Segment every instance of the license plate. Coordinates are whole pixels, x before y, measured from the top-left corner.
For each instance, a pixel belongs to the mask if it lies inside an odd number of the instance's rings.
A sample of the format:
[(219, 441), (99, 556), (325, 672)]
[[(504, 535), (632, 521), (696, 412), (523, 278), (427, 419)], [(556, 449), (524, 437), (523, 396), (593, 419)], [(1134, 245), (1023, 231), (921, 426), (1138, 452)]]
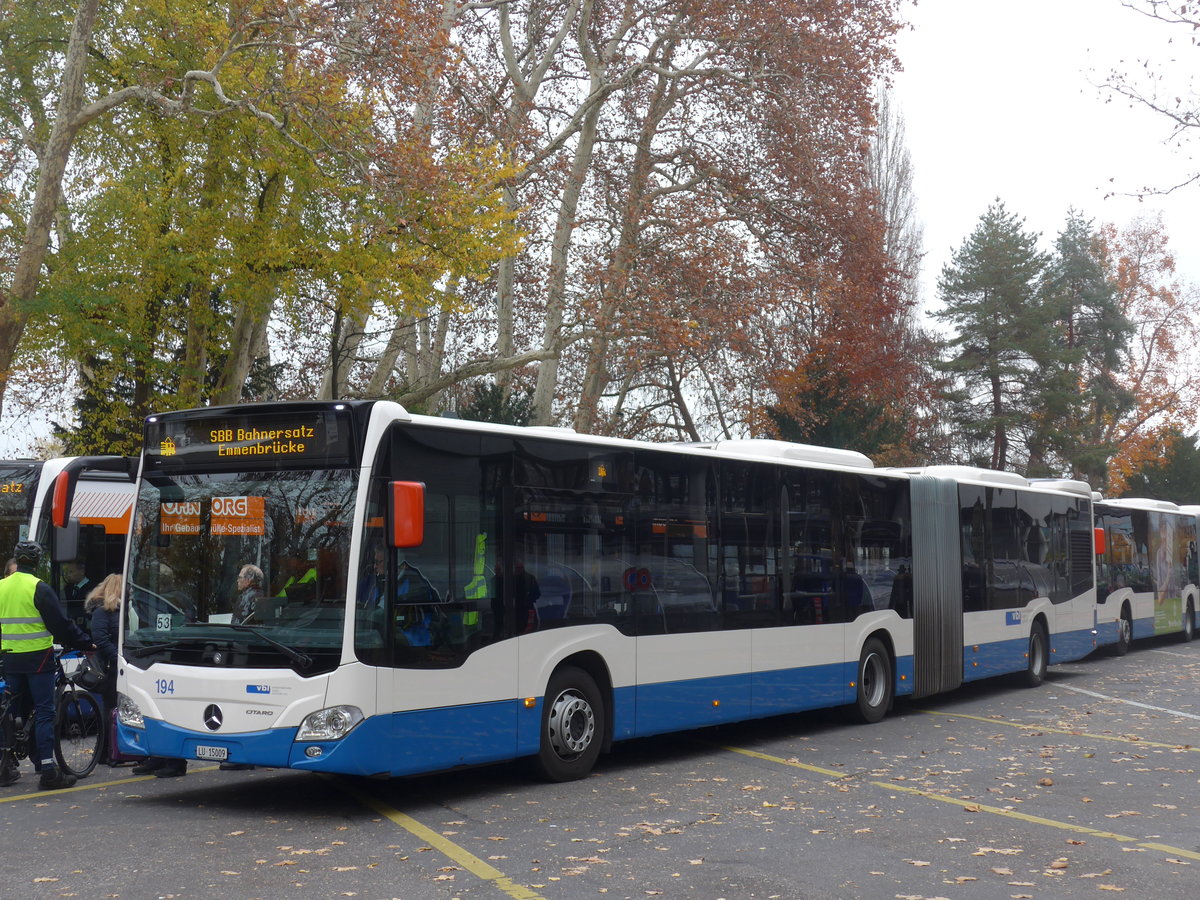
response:
[(195, 758), (203, 760), (212, 760), (223, 761), (228, 758), (228, 748), (220, 746), (211, 746), (201, 745), (196, 747), (195, 754)]

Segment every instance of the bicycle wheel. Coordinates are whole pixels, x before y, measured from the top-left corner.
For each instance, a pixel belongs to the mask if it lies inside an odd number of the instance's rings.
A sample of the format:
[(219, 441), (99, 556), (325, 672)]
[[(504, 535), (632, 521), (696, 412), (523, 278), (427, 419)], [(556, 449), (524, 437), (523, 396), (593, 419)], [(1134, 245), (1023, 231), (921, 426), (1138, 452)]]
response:
[(93, 696), (85, 692), (67, 690), (61, 697), (55, 720), (55, 755), (62, 769), (80, 778), (88, 775), (99, 762), (103, 754), (106, 728), (100, 706)]

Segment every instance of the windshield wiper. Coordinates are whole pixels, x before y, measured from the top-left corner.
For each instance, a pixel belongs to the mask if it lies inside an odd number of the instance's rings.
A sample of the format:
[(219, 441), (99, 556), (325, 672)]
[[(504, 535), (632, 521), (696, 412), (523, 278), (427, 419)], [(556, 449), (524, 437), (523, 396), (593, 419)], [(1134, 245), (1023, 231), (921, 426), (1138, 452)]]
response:
[(308, 669), (312, 664), (311, 657), (285, 644), (274, 639), (260, 631), (254, 626), (233, 623), (197, 622), (184, 623), (181, 627), (213, 627), (226, 628), (252, 634), (257, 638), (281, 652), (290, 660), (302, 669)]
[(131, 656), (140, 658), (162, 650), (173, 649), (193, 642), (189, 640), (174, 640), (168, 642), (149, 645), (131, 649), (128, 651)]

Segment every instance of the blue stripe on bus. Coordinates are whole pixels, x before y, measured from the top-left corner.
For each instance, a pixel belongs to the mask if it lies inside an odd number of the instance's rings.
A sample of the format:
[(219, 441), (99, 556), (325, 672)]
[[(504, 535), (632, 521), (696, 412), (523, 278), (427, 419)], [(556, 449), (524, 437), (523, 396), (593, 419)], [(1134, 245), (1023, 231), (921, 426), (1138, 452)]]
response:
[(296, 728), (267, 729), (262, 731), (231, 734), (192, 731), (153, 718), (145, 718), (145, 729), (130, 728), (122, 724), (118, 724), (118, 745), (121, 751), (128, 754), (190, 759), (196, 758), (196, 748), (201, 745), (227, 748), (229, 761), (276, 767), (288, 766), (295, 735)]
[[(521, 699), (368, 717), (342, 741), (295, 742), (295, 727), (226, 735), (189, 731), (148, 718), (145, 731), (120, 727), (120, 745), (127, 753), (194, 758), (197, 745), (228, 747), (230, 761), (267, 766), (362, 775), (389, 774), (397, 776), (495, 762), (538, 753), (543, 697), (527, 708)], [(852, 703), (855, 695), (856, 662), (839, 663), (625, 687), (613, 691), (613, 740), (620, 740)], [(1021, 638), (964, 648), (964, 681), (1025, 670), (1028, 639)], [(912, 694), (915, 662), (910, 654), (896, 659), (896, 695)], [(1089, 629), (1054, 636), (1057, 653), (1074, 653), (1094, 639)], [(320, 747), (321, 754), (314, 758), (305, 754), (308, 747)]]
[[(1051, 664), (1084, 658), (1088, 653), (1100, 646), (1099, 631), (1092, 635), (1092, 629), (1087, 628), (1076, 631), (1064, 631), (1060, 634), (1050, 637), (1050, 643), (1054, 650), (1050, 657)], [(1112, 640), (1116, 641), (1116, 625), (1112, 631)]]

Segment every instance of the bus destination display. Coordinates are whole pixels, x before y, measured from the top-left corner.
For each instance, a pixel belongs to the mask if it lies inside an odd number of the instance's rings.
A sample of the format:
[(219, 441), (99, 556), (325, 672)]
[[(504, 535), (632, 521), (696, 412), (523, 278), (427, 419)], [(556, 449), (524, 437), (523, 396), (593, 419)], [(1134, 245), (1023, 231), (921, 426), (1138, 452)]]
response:
[(270, 429), (246, 428), (219, 428), (209, 430), (209, 442), (216, 445), (218, 456), (293, 455), (306, 453), (309, 441), (316, 439), (316, 430), (313, 426), (300, 425), (292, 428)]
[(232, 414), (206, 417), (173, 418), (148, 423), (145, 448), (148, 461), (163, 467), (221, 464), (287, 463), (349, 457), (350, 451), (349, 424), (332, 411), (298, 411), (251, 415)]

